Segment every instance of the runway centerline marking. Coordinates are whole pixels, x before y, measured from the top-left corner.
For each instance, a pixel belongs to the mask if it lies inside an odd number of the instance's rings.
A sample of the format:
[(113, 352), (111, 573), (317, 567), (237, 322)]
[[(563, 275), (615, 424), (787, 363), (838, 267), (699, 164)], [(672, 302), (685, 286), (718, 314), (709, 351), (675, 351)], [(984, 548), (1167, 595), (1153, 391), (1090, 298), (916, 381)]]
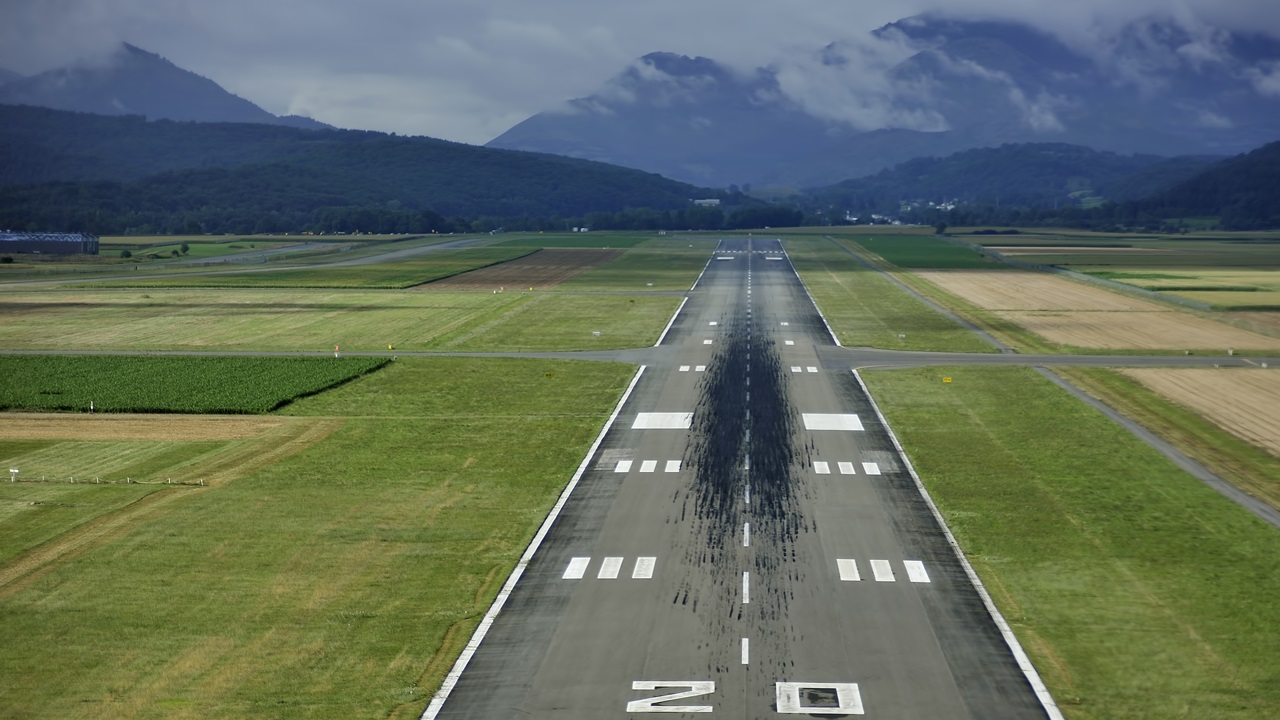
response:
[(742, 604), (749, 604), (750, 600), (750, 577), (749, 572), (744, 571), (742, 581)]
[(741, 665), (749, 665), (749, 639), (745, 637), (741, 639)]
[(743, 533), (743, 547), (750, 547), (750, 526), (749, 522), (744, 524)]

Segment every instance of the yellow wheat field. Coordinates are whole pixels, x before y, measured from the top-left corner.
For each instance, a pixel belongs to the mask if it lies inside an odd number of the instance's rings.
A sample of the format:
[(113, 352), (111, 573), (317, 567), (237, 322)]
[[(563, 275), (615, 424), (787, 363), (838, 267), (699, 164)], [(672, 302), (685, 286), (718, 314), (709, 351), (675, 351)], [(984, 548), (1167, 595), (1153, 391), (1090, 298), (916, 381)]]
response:
[(1229, 432), (1280, 457), (1280, 371), (1269, 369), (1129, 369), (1121, 371), (1154, 392), (1205, 417)]

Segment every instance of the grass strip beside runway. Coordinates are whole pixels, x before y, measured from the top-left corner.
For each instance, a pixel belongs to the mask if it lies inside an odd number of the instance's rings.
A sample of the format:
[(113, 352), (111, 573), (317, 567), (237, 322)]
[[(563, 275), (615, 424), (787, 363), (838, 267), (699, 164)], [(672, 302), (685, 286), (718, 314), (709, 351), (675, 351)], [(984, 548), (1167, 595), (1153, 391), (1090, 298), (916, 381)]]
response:
[(973, 352), (995, 352), (994, 348), (973, 333), (904, 292), (876, 272), (863, 265), (826, 239), (790, 239), (785, 242), (790, 258), (843, 345), (897, 350)]
[(1199, 718), (1264, 719), (1280, 715), (1280, 686), (1275, 682), (1280, 629), (1280, 533), (1213, 491), (1103, 416), (1028, 369), (933, 368), (865, 373), (865, 378), (957, 538), (1069, 718), (1108, 719), (1194, 716)]
[(401, 359), (381, 372), (290, 406), (290, 413), (342, 425), (293, 455), (222, 486), (184, 490), (180, 496), (29, 579), (16, 593), (0, 586), (0, 636), (6, 639), (0, 662), (0, 716), (35, 718), (417, 718), (635, 371), (629, 366), (556, 360)]

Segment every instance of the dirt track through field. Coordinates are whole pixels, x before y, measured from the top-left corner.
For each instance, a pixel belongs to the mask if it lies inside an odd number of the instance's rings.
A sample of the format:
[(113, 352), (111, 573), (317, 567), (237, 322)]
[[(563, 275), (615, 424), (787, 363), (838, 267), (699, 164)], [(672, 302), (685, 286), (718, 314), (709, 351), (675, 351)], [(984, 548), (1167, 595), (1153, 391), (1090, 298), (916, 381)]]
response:
[(514, 291), (527, 288), (544, 289), (553, 287), (590, 269), (608, 262), (622, 255), (626, 251), (617, 249), (543, 249), (529, 255), (493, 266), (482, 268), (418, 286), (421, 290), (497, 290), (501, 288)]
[(243, 417), (184, 415), (30, 413), (2, 413), (0, 417), (0, 439), (26, 440), (177, 441), (228, 441), (256, 437), (293, 420), (276, 417)]
[(946, 291), (1014, 323), (1052, 342), (1076, 347), (1121, 350), (1213, 350), (1242, 349), (1261, 351), (1280, 349), (1280, 339), (1242, 329), (1188, 312), (1045, 273), (1009, 271), (926, 271), (915, 274)]
[(1129, 369), (1120, 371), (1166, 399), (1200, 414), (1229, 432), (1280, 457), (1280, 373), (1274, 370), (1208, 369)]

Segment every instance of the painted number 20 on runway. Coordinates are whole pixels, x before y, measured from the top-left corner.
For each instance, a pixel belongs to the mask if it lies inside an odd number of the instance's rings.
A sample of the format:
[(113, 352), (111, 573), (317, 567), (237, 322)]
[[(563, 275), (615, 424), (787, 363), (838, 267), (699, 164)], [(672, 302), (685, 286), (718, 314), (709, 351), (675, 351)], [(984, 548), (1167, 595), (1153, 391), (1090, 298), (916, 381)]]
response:
[[(858, 685), (854, 683), (828, 683), (776, 682), (776, 706), (778, 714), (839, 715), (863, 715), (864, 711)], [(627, 713), (713, 713), (713, 705), (693, 704), (666, 704), (714, 695), (716, 687), (715, 681), (634, 681), (631, 689), (643, 691), (674, 691), (630, 701), (625, 708)]]

